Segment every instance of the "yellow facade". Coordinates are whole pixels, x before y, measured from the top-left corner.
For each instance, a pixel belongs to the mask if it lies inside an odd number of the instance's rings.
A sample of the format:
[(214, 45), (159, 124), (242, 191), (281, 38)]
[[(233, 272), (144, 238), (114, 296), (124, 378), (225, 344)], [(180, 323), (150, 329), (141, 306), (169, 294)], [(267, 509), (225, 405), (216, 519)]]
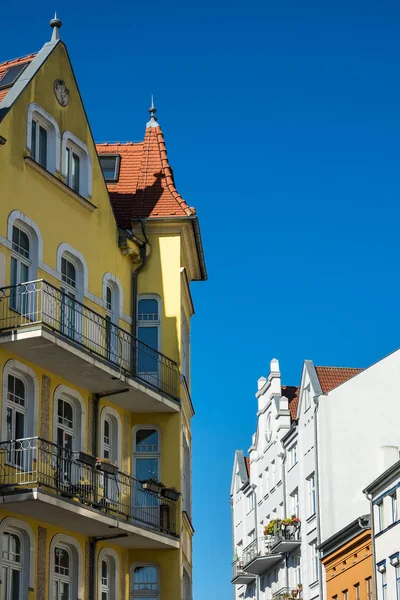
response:
[[(148, 248), (138, 228), (122, 243), (82, 102), (65, 46), (56, 38), (25, 69), (31, 78), (4, 112), (0, 101), (0, 135), (8, 141), (0, 147), (0, 359), (1, 401), (0, 488), (4, 501), (0, 513), (3, 572), (1, 599), (27, 598), (61, 600), (152, 598), (165, 600), (190, 599), (192, 569), (192, 530), (190, 505), (191, 403), (189, 382), (179, 375), (182, 358), (182, 312), (189, 323), (193, 312), (189, 288), (182, 275), (182, 267), (190, 274), (186, 256), (197, 251), (190, 237), (185, 236), (185, 224), (148, 224)], [(148, 259), (137, 278), (138, 298), (148, 295), (160, 298), (160, 353), (152, 353), (135, 341), (136, 325), (132, 323), (134, 305), (132, 278), (144, 257), (143, 247)], [(141, 452), (151, 461), (157, 460), (159, 480), (183, 493), (176, 502), (156, 492), (144, 492), (136, 478)], [(46, 169), (33, 156), (42, 143), (30, 131), (29, 115), (37, 115), (36, 136), (42, 119), (49, 119)], [(62, 165), (77, 149), (81, 179), (86, 176), (86, 193), (75, 192)], [(107, 301), (107, 280), (118, 285), (118, 318), (111, 323)], [(118, 472), (103, 473), (107, 460), (89, 466), (78, 453), (117, 462)], [(61, 106), (54, 92), (54, 81), (61, 80), (69, 91), (69, 105)], [(139, 442), (138, 431), (155, 431), (159, 442)], [(59, 149), (54, 172), (49, 172), (52, 144)], [(29, 241), (29, 257), (22, 237), (15, 239), (15, 228), (25, 232)], [(67, 261), (76, 268), (74, 277), (66, 278)], [(104, 423), (108, 416), (112, 435), (107, 437)], [(108, 450), (107, 439), (113, 439), (114, 447)], [(59, 130), (53, 137), (53, 120)], [(18, 576), (18, 564), (24, 568)]]

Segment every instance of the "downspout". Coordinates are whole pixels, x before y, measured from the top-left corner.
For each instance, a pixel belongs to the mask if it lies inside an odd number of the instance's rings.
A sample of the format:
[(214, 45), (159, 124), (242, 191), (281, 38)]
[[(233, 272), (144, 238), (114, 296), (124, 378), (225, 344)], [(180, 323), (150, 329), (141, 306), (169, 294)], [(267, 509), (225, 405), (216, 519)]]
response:
[[(140, 257), (142, 262), (134, 271), (132, 277), (132, 324), (131, 331), (134, 338), (136, 338), (137, 312), (138, 281), (138, 276), (141, 270), (145, 267), (147, 259), (147, 248), (150, 244), (146, 232), (146, 220), (142, 219), (140, 221), (142, 229), (142, 233), (145, 239), (145, 244), (140, 247)], [(132, 373), (136, 374), (136, 353), (134, 350), (131, 357), (132, 369)]]
[(373, 506), (372, 494), (366, 494), (367, 499), (370, 501), (371, 528), (372, 550), (372, 574), (373, 580), (374, 598), (378, 598), (377, 586), (376, 567), (376, 557), (375, 534), (375, 517), (374, 513)]
[[(235, 533), (234, 512), (234, 496), (232, 496), (230, 500), (231, 509), (231, 513), (232, 535), (232, 565), (235, 561), (236, 551), (235, 537)], [(236, 600), (236, 591), (234, 583), (232, 586), (233, 590), (233, 596), (234, 600)], [(233, 573), (233, 568), (232, 570), (232, 575)]]
[[(317, 547), (319, 547), (321, 543), (321, 530), (320, 507), (320, 498), (319, 475), (319, 463), (318, 440), (318, 421), (319, 397), (323, 394), (319, 394), (314, 396), (315, 411), (314, 412), (314, 428), (315, 450), (315, 460), (316, 464), (315, 473), (315, 479), (317, 506)], [(319, 578), (321, 583), (320, 588), (320, 600), (324, 600), (324, 583), (322, 575), (322, 566), (321, 562), (320, 551), (319, 552), (319, 568), (320, 576)]]
[[(255, 524), (256, 542), (258, 548), (258, 533), (257, 528), (258, 524), (257, 513), (257, 504), (256, 485), (252, 483), (252, 492), (254, 495), (254, 510)], [(259, 600), (259, 586), (260, 576), (256, 574), (256, 600)]]
[[(285, 449), (283, 449), (282, 455), (282, 473), (283, 495), (283, 507), (284, 515), (288, 515), (287, 509), (286, 486), (286, 459), (287, 455)], [(289, 553), (285, 553), (285, 587), (289, 590), (289, 578), (288, 569), (289, 557)]]

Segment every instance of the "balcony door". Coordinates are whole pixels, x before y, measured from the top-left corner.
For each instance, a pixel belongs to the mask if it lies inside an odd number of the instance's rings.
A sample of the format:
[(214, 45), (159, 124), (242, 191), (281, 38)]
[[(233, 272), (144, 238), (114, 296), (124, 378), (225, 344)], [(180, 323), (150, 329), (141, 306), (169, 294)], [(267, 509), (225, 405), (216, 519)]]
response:
[(57, 402), (57, 427), (56, 431), (57, 451), (57, 475), (59, 484), (67, 489), (77, 482), (79, 475), (73, 461), (73, 451), (78, 449), (76, 437), (77, 425), (76, 421), (75, 408), (72, 403), (65, 399), (59, 398)]
[(62, 281), (61, 292), (60, 321), (60, 326), (61, 332), (69, 338), (80, 342), (82, 338), (82, 307), (78, 301), (77, 303), (79, 290), (78, 287), (78, 279), (77, 266), (69, 259), (62, 257), (61, 262), (61, 277)]
[(149, 383), (157, 387), (160, 380), (160, 370), (159, 355), (161, 343), (160, 328), (161, 324), (160, 303), (157, 297), (146, 296), (139, 299), (138, 306), (138, 310), (137, 337), (139, 341), (137, 351), (137, 367), (138, 375)]
[(144, 489), (140, 482), (151, 479), (157, 481), (160, 479), (160, 434), (155, 428), (147, 427), (135, 429), (134, 438), (134, 472), (133, 474), (137, 481), (133, 498), (133, 514), (137, 519), (156, 526), (160, 526), (160, 503), (157, 495)]

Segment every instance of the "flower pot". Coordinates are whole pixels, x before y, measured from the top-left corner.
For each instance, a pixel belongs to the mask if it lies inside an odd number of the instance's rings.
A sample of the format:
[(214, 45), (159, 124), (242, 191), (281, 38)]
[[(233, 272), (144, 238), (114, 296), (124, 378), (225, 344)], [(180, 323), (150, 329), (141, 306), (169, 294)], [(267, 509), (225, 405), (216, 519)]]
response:
[(163, 488), (164, 487), (157, 482), (149, 480), (146, 481), (141, 481), (142, 487), (145, 490), (156, 493), (158, 494)]
[(93, 456), (83, 452), (78, 452), (76, 458), (77, 461), (88, 466), (93, 468), (96, 464), (96, 458)]
[(111, 463), (105, 462), (98, 462), (96, 465), (98, 469), (104, 473), (112, 475), (116, 474), (118, 470), (118, 466)]
[(173, 501), (178, 501), (180, 494), (178, 491), (172, 488), (163, 488), (161, 491), (161, 496), (162, 496)]

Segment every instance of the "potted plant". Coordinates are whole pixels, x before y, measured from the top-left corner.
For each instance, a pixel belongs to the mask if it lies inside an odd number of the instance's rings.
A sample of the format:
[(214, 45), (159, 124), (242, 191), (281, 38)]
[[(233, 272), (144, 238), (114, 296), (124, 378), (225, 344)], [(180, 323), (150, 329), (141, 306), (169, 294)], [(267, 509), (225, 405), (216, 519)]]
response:
[(97, 460), (96, 457), (93, 456), (84, 452), (78, 451), (80, 452), (77, 452), (76, 460), (81, 463), (93, 468), (96, 464)]
[(162, 489), (166, 487), (163, 483), (154, 479), (150, 478), (149, 479), (140, 481), (141, 484), (143, 489), (149, 491), (156, 493), (160, 493)]
[(274, 536), (278, 527), (280, 526), (281, 521), (278, 519), (274, 520), (272, 520), (265, 526), (264, 531), (264, 536)]
[(116, 474), (118, 470), (118, 466), (116, 462), (112, 463), (108, 458), (97, 457), (96, 465), (97, 469), (107, 474), (114, 475)]
[(177, 501), (179, 498), (180, 494), (175, 487), (167, 488), (169, 487), (165, 487), (161, 489), (161, 496), (162, 496), (173, 501)]

